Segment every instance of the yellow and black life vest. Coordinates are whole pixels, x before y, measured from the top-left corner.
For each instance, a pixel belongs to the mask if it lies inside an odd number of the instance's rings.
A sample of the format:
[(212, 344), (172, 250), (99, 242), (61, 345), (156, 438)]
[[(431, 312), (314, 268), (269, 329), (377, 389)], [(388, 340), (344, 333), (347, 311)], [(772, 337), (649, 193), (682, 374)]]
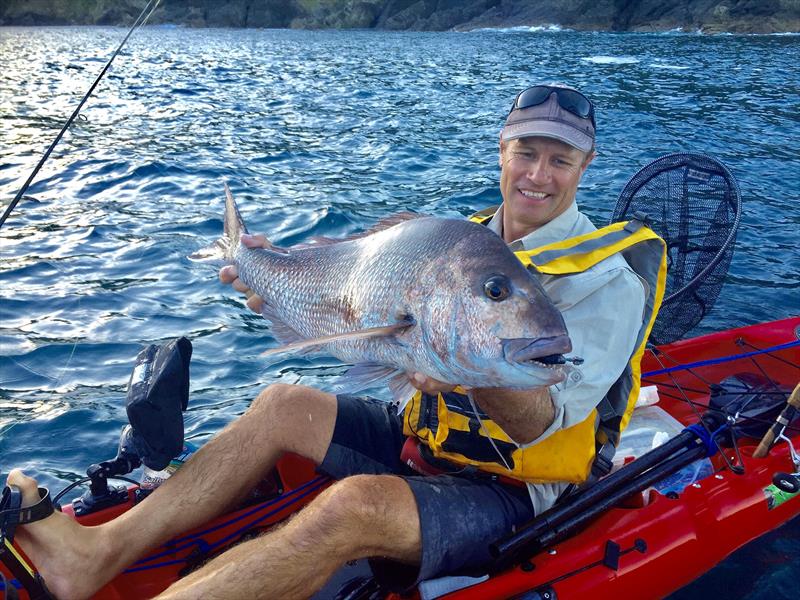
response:
[[(427, 445), (434, 456), (464, 466), (468, 465), (483, 471), (532, 483), (553, 482), (585, 483), (592, 473), (603, 474), (610, 469), (613, 452), (631, 416), (640, 389), (640, 362), (664, 293), (666, 273), (666, 249), (664, 241), (640, 220), (612, 224), (599, 230), (527, 251), (519, 251), (514, 253), (528, 269), (544, 274), (558, 276), (583, 272), (618, 252), (646, 284), (647, 297), (641, 325), (634, 350), (622, 374), (584, 421), (555, 432), (539, 443), (521, 449), (496, 423), (480, 410), (476, 414), (473, 405), (463, 389), (458, 387), (452, 392), (433, 396), (418, 392), (404, 409), (404, 435), (414, 436)], [(475, 214), (470, 220), (486, 225), (496, 211), (496, 207)]]

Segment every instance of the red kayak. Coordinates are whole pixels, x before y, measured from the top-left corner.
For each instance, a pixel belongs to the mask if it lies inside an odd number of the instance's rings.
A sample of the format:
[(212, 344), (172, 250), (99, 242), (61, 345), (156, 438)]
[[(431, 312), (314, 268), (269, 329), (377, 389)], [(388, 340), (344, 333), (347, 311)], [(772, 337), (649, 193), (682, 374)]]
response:
[[(737, 445), (711, 457), (711, 466), (700, 479), (678, 491), (661, 494), (651, 487), (629, 495), (591, 520), (568, 538), (548, 545), (536, 542), (528, 555), (516, 548), (511, 565), (499, 571), (496, 564), (490, 576), (442, 597), (455, 599), (524, 598), (546, 597), (548, 590), (560, 598), (612, 597), (661, 598), (675, 591), (715, 566), (733, 551), (800, 514), (800, 494), (777, 487), (772, 479), (781, 472), (790, 487), (800, 466), (793, 464), (790, 445), (800, 448), (800, 429), (790, 425), (764, 458), (752, 457), (760, 440), (740, 433)], [(707, 409), (715, 386), (732, 375), (753, 376), (769, 382), (768, 394), (783, 394), (782, 401), (800, 380), (800, 316), (688, 339), (663, 346), (647, 353), (642, 363), (642, 386), (657, 386), (658, 406), (685, 426), (698, 422)], [(313, 499), (330, 481), (316, 473), (312, 464), (295, 456), (285, 456), (265, 483), (256, 502), (174, 539), (136, 563), (96, 594), (96, 599), (142, 599), (156, 595), (181, 576), (231, 544), (281, 521)], [(106, 521), (133, 506), (136, 488), (130, 488), (128, 503), (77, 518), (82, 524), (91, 525)], [(620, 473), (641, 461), (637, 459), (621, 468)], [(74, 514), (70, 505), (63, 512)], [(497, 540), (476, 540), (488, 544)]]

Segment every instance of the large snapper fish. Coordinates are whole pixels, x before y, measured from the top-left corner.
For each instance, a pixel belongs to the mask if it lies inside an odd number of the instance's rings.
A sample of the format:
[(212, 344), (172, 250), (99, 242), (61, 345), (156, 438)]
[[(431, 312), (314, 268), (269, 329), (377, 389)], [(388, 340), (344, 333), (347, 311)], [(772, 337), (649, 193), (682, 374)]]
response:
[(563, 318), (532, 274), (527, 271), (499, 236), (485, 227), (466, 220), (409, 215), (381, 224), (363, 235), (338, 241), (326, 239), (286, 249), (271, 246), (252, 250), (241, 243), (239, 236), (247, 231), (227, 184), (223, 237), (189, 258), (236, 265), (240, 279), (264, 299), (263, 316), (271, 323), (273, 336), (284, 346), (269, 352), (292, 353), (325, 352), (355, 366), (345, 374), (340, 390), (353, 392), (387, 382), (400, 405), (414, 394), (406, 373), (417, 371), (441, 381), (472, 387), (532, 388), (557, 383), (565, 378), (563, 354), (572, 349)]

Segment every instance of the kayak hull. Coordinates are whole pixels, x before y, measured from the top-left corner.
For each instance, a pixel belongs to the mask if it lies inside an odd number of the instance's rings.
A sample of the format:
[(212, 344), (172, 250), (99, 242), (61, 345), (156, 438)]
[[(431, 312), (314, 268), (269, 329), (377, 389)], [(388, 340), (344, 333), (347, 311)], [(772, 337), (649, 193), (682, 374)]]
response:
[[(770, 491), (774, 473), (794, 471), (787, 442), (780, 442), (763, 460), (751, 457), (759, 440), (744, 439), (739, 443), (745, 474), (733, 474), (719, 455), (712, 459), (716, 472), (671, 498), (649, 490), (606, 512), (577, 534), (533, 556), (528, 561), (477, 584), (448, 594), (444, 597), (459, 600), (522, 597), (529, 591), (551, 589), (561, 598), (608, 597), (664, 598), (721, 562), (730, 553), (800, 514), (800, 494), (777, 503)], [(800, 345), (790, 345), (800, 340), (800, 317), (720, 332), (663, 346), (655, 353), (648, 351), (642, 362), (643, 385), (658, 385), (660, 400), (657, 404), (685, 425), (699, 421), (696, 412), (681, 398), (682, 394), (703, 405), (708, 402), (708, 382), (718, 382), (736, 372), (762, 372), (783, 386), (793, 388), (800, 379)], [(329, 479), (316, 473), (312, 463), (290, 454), (279, 461), (270, 491), (261, 499), (172, 540), (131, 566), (96, 594), (96, 599), (121, 600), (153, 597), (177, 579), (235, 542), (267, 529), (303, 507), (331, 483)], [(79, 518), (81, 524), (102, 524), (134, 506), (136, 489), (131, 487), (127, 503)], [(791, 435), (795, 447), (800, 446), (800, 434)], [(760, 351), (774, 347), (781, 348), (767, 354)]]

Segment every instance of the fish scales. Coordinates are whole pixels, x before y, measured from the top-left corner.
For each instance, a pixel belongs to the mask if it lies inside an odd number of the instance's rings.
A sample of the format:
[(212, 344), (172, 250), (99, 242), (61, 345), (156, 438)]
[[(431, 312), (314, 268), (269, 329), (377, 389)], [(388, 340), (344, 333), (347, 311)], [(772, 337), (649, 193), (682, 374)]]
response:
[[(293, 250), (286, 254), (268, 251), (243, 250), (235, 259), (242, 280), (246, 283), (272, 307), (280, 307), (279, 313), (303, 338), (315, 338), (394, 323), (412, 311), (413, 296), (417, 296), (426, 276), (425, 272), (420, 273), (418, 266), (444, 256), (452, 245), (460, 239), (468, 222), (421, 219), (367, 237), (318, 247)], [(369, 359), (382, 359), (402, 352), (381, 338), (373, 340), (359, 340), (332, 344), (329, 349), (337, 355), (367, 353)], [(411, 236), (402, 235), (404, 226), (422, 230)], [(428, 277), (428, 281), (435, 284), (435, 278)], [(413, 356), (409, 360), (418, 360), (422, 357)]]

